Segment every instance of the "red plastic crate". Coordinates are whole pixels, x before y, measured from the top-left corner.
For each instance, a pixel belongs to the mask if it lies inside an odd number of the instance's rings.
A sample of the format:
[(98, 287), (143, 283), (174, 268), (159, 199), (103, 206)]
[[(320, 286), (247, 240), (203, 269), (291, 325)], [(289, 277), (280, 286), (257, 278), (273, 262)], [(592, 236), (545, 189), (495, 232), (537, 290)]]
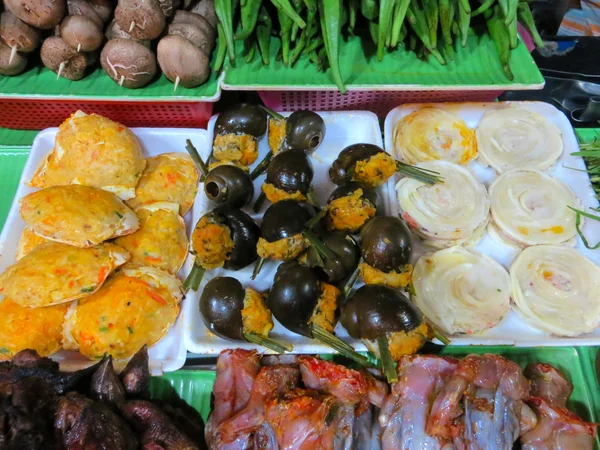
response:
[(201, 102), (138, 102), (67, 100), (7, 99), (0, 99), (0, 127), (14, 129), (21, 129), (38, 130), (59, 125), (74, 112), (81, 110), (87, 113), (96, 113), (107, 117), (130, 127), (148, 127), (205, 128), (212, 114), (213, 103)]

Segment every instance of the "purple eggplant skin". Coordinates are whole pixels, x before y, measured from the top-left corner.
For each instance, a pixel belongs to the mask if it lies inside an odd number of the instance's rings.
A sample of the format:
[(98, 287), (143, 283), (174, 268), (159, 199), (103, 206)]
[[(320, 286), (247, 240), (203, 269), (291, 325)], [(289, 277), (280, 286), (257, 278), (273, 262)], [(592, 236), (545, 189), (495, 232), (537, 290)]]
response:
[(267, 126), (267, 114), (260, 106), (253, 104), (245, 103), (241, 103), (232, 106), (220, 113), (215, 123), (214, 129), (214, 133), (220, 135), (230, 134), (243, 135), (250, 135), (260, 139), (266, 132)]
[(270, 162), (267, 171), (266, 182), (288, 193), (293, 193), (297, 191), (306, 194), (310, 188), (314, 175), (314, 169), (313, 165), (304, 151), (298, 150), (292, 150), (278, 153)]
[(317, 114), (308, 110), (299, 110), (292, 113), (286, 120), (285, 150), (301, 150), (308, 154), (313, 153), (321, 144), (325, 138), (326, 130), (325, 121)]
[(204, 190), (208, 198), (220, 206), (228, 206), (234, 208), (242, 208), (248, 204), (252, 199), (254, 194), (254, 185), (248, 173), (241, 168), (231, 165), (220, 165), (211, 170), (208, 174), (204, 183)]
[(301, 266), (297, 261), (291, 260), (279, 265), (273, 284), (267, 299), (268, 306), (275, 318), (285, 327), (293, 332), (307, 337), (311, 337), (309, 321), (314, 311), (321, 293), (321, 287), (319, 274), (315, 269)]
[(405, 222), (396, 217), (386, 216), (377, 216), (370, 219), (363, 227), (360, 232), (360, 236), (362, 256), (365, 262), (374, 268), (383, 272), (388, 273), (391, 271), (401, 271), (405, 265), (410, 264), (412, 253), (412, 242), (409, 229)]
[(121, 373), (120, 377), (126, 392), (128, 398), (149, 398), (149, 391), (150, 375), (148, 349), (147, 345), (144, 345), (131, 359)]
[(353, 144), (342, 150), (330, 168), (329, 173), (329, 177), (332, 182), (337, 185), (342, 185), (347, 183), (352, 180), (356, 163), (360, 161), (366, 161), (379, 153), (385, 153), (383, 149), (373, 144)]
[(241, 283), (237, 279), (230, 277), (215, 277), (206, 284), (199, 301), (199, 307), (202, 319), (206, 327), (213, 333), (220, 337), (231, 340), (238, 341), (245, 341), (243, 330), (243, 322), (241, 312), (244, 306), (245, 290)]
[(261, 226), (261, 236), (269, 242), (273, 242), (299, 234), (306, 229), (306, 223), (314, 216), (308, 205), (291, 200), (284, 200), (271, 205), (264, 214)]
[(343, 232), (331, 232), (319, 236), (322, 242), (331, 250), (335, 257), (324, 260), (318, 254), (315, 248), (311, 247), (307, 250), (306, 257), (306, 265), (317, 268), (322, 272), (324, 280), (329, 283), (337, 283), (349, 277), (354, 271), (358, 265), (360, 258), (360, 249), (358, 243), (349, 235)]
[(358, 339), (374, 340), (378, 337), (390, 333), (403, 331), (408, 332), (420, 326), (423, 321), (423, 316), (410, 300), (397, 290), (383, 285), (364, 285), (357, 290), (353, 294), (341, 307), (340, 321), (351, 337)]

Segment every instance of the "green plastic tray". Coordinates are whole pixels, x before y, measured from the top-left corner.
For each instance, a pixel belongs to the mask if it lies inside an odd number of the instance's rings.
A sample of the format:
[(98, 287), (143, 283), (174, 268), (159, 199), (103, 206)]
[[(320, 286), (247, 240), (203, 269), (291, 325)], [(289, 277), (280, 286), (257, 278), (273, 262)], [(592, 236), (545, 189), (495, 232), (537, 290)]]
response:
[[(340, 61), (342, 77), (350, 90), (421, 90), (425, 89), (476, 90), (534, 89), (543, 87), (544, 79), (525, 45), (520, 41), (518, 47), (512, 52), (511, 66), (516, 78), (511, 82), (504, 76), (493, 42), (487, 34), (481, 37), (473, 35), (468, 38), (467, 48), (458, 48), (455, 61), (444, 67), (432, 58), (428, 63), (419, 60), (414, 53), (401, 49), (385, 55), (382, 62), (377, 61), (374, 45), (362, 42), (358, 36), (351, 37), (340, 45)], [(337, 90), (329, 71), (322, 73), (305, 57), (301, 57), (293, 69), (274, 59), (280, 47), (279, 39), (271, 38), (271, 64), (265, 67), (258, 56), (252, 63), (244, 63), (243, 44), (238, 41), (236, 51), (237, 58), (235, 67), (227, 66), (222, 86), (226, 90), (242, 89), (247, 90)]]
[[(492, 353), (501, 355), (516, 362), (523, 367), (532, 362), (542, 362), (551, 364), (563, 371), (574, 385), (574, 390), (567, 406), (585, 420), (592, 422), (600, 422), (600, 391), (595, 374), (594, 363), (597, 347), (545, 347), (532, 349), (501, 346), (490, 346), (456, 347), (449, 346), (441, 348), (440, 354), (462, 357), (472, 353)], [(181, 370), (151, 379), (151, 393), (154, 398), (164, 399), (175, 393), (200, 412), (205, 422), (210, 411), (210, 400), (216, 372), (207, 371)]]
[(14, 196), (25, 164), (29, 154), (29, 147), (0, 147), (0, 231), (3, 227)]
[(44, 67), (33, 67), (21, 75), (13, 77), (0, 77), (0, 99), (13, 98), (56, 100), (71, 100), (78, 99), (106, 101), (116, 100), (121, 101), (132, 101), (167, 102), (171, 101), (216, 102), (220, 97), (220, 83), (217, 74), (213, 73), (206, 83), (196, 88), (189, 88), (180, 87), (174, 93), (174, 85), (163, 75), (144, 88), (136, 89), (129, 89), (121, 87), (110, 79), (100, 67), (83, 79), (75, 82), (61, 78), (56, 80), (56, 74)]

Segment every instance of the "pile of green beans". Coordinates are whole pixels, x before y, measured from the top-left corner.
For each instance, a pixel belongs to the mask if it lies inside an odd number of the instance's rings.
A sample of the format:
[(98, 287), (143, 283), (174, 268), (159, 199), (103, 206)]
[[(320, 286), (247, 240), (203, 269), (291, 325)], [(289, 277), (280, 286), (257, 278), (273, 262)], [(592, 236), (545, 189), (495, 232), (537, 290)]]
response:
[(455, 59), (457, 45), (466, 46), (470, 30), (478, 21), (483, 31), (489, 33), (494, 42), (503, 71), (509, 81), (514, 79), (510, 66), (511, 50), (518, 46), (517, 25), (520, 21), (531, 33), (537, 46), (543, 47), (543, 42), (536, 29), (531, 11), (526, 1), (512, 0), (235, 0), (213, 0), (219, 21), (216, 70), (222, 69), (226, 57), (235, 67), (236, 59), (234, 44), (236, 40), (244, 41), (245, 53), (241, 56), (245, 62), (251, 62), (258, 56), (266, 66), (271, 63), (270, 49), (272, 35), (282, 40), (277, 59), (292, 67), (303, 55), (315, 64), (320, 71), (330, 69), (333, 80), (343, 94), (347, 91), (340, 71), (340, 42), (344, 35), (369, 35), (376, 47), (377, 59), (381, 61), (386, 52), (404, 46), (415, 52), (420, 59), (427, 60), (432, 57), (444, 66)]

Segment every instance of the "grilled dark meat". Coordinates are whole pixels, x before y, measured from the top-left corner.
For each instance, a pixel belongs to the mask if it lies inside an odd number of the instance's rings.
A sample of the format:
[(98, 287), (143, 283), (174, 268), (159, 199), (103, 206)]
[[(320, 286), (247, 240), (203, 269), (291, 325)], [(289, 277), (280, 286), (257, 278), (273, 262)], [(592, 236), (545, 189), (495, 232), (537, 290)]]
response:
[(90, 389), (91, 397), (101, 402), (117, 407), (125, 401), (125, 389), (120, 379), (114, 369), (111, 356), (107, 356), (101, 361), (100, 365), (92, 377)]
[(173, 400), (169, 403), (154, 401), (171, 419), (179, 429), (185, 433), (201, 450), (207, 449), (204, 434), (204, 423), (202, 418), (198, 411), (191, 407), (184, 401), (180, 399), (177, 402)]
[(120, 375), (124, 387), (128, 397), (139, 398), (147, 398), (150, 379), (148, 348), (145, 344), (130, 360)]

